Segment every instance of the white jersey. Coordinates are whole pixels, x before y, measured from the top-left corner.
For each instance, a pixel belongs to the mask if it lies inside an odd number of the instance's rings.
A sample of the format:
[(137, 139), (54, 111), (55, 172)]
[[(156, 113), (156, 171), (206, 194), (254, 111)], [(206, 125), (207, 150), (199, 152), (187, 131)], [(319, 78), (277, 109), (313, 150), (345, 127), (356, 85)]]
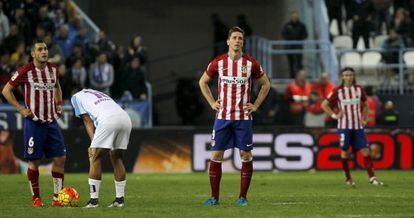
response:
[(102, 92), (91, 89), (83, 89), (72, 96), (71, 101), (77, 117), (81, 117), (82, 114), (88, 114), (93, 121), (95, 127), (105, 119), (115, 115), (126, 114), (126, 112), (111, 98), (106, 94)]

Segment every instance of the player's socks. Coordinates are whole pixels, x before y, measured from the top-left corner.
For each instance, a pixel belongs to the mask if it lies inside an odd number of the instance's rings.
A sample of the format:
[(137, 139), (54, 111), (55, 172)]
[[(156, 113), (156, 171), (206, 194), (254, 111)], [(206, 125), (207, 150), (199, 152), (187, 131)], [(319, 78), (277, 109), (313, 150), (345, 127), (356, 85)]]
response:
[(37, 198), (41, 199), (40, 198), (40, 194), (39, 179), (39, 171), (37, 170), (33, 170), (29, 168), (28, 167), (27, 174), (29, 182), (29, 184), (32, 194), (32, 198), (33, 200)]
[(88, 181), (90, 192), (90, 198), (93, 199), (98, 199), (99, 197), (99, 191), (101, 180), (90, 179), (89, 177)]
[(124, 196), (125, 188), (126, 184), (126, 180), (122, 181), (116, 181), (115, 179), (115, 186), (116, 194), (116, 198), (123, 198)]
[(52, 171), (52, 177), (54, 188), (53, 200), (55, 201), (59, 200), (57, 199), (59, 191), (63, 188), (64, 175), (65, 174)]
[(373, 168), (373, 164), (370, 156), (366, 156), (368, 157), (364, 157), (364, 164), (368, 174), (369, 178), (371, 178), (375, 177), (375, 174)]
[(210, 164), (209, 171), (211, 190), (211, 194), (217, 201), (219, 200), (219, 196), (220, 182), (222, 174), (222, 163), (220, 162), (212, 161), (211, 159)]
[(248, 189), (249, 189), (250, 184), (252, 176), (253, 170), (253, 162), (251, 161), (247, 161), (249, 162), (242, 162), (241, 176), (240, 187), (240, 193), (239, 198), (243, 198), (246, 199)]
[(348, 181), (352, 180), (349, 168), (349, 159), (347, 158), (343, 158), (342, 161), (342, 166), (346, 177), (346, 181)]

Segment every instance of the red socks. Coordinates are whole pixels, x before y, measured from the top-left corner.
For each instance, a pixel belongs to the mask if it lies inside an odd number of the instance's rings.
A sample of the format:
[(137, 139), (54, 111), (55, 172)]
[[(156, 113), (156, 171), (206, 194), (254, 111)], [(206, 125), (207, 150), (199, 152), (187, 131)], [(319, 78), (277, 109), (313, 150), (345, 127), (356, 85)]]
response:
[(241, 176), (240, 185), (240, 193), (239, 198), (242, 197), (246, 198), (248, 189), (249, 189), (250, 184), (252, 176), (253, 170), (253, 166), (252, 161), (248, 161), (250, 162), (242, 162)]
[(364, 164), (368, 174), (369, 178), (371, 178), (375, 176), (373, 168), (373, 164), (370, 156), (366, 156), (368, 157), (364, 157)]
[(39, 171), (35, 170), (30, 170), (32, 169), (28, 168), (27, 173), (28, 178), (29, 182), (29, 184), (32, 194), (32, 198), (34, 199), (41, 196), (40, 195), (39, 192), (40, 192), (39, 181)]
[(211, 190), (211, 194), (217, 201), (219, 200), (219, 196), (220, 182), (222, 174), (222, 163), (220, 162), (215, 162), (211, 160), (210, 163), (209, 171)]
[(351, 178), (349, 167), (348, 158), (344, 158), (343, 160), (342, 158), (342, 164), (344, 172), (345, 172), (346, 180), (350, 180)]

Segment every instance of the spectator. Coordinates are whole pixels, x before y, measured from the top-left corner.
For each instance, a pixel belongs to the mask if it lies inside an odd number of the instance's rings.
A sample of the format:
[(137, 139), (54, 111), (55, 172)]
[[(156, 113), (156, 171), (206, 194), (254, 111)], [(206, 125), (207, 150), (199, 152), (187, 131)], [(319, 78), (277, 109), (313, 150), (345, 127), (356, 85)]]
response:
[(64, 11), (61, 9), (57, 9), (55, 13), (54, 22), (55, 29), (60, 29), (60, 27), (64, 25), (66, 22)]
[(0, 89), (3, 89), (4, 86), (10, 79), (12, 72), (13, 74), (15, 69), (11, 63), (10, 58), (10, 56), (8, 52), (2, 52), (0, 58)]
[[(324, 72), (320, 74), (319, 81), (315, 83), (312, 87), (312, 90), (310, 100), (310, 106), (306, 108), (308, 113), (313, 113), (308, 115), (309, 116), (308, 120), (309, 119), (313, 120), (312, 115), (314, 115), (316, 120), (321, 117), (319, 112), (323, 112), (321, 105), (322, 101), (328, 98), (328, 95), (332, 92), (335, 87), (336, 86), (331, 83), (331, 81), (329, 81), (328, 74)], [(318, 126), (323, 126), (327, 125), (331, 123), (335, 123), (336, 125), (336, 120), (334, 120), (330, 117), (325, 115), (323, 115), (324, 124), (317, 125), (316, 123), (312, 124), (308, 123), (308, 127), (309, 125)]]
[(71, 83), (70, 86), (72, 87), (71, 90), (71, 95), (81, 90), (86, 87), (85, 85), (86, 83), (87, 73), (82, 61), (82, 59), (78, 58), (79, 59), (75, 59), (72, 66), (71, 65), (71, 70), (69, 71), (69, 75)]
[(19, 43), (24, 42), (24, 38), (20, 35), (18, 28), (16, 24), (11, 24), (10, 27), (10, 35), (3, 40), (3, 45), (6, 50), (10, 53), (14, 52), (19, 44)]
[(291, 119), (291, 124), (300, 126), (304, 124), (303, 120), (305, 109), (309, 102), (309, 98), (311, 90), (311, 85), (306, 82), (306, 73), (303, 69), (296, 74), (296, 80), (289, 84), (287, 88), (284, 96), (285, 100), (289, 106), (289, 110)]
[(384, 106), (384, 109), (381, 115), (378, 120), (379, 125), (384, 126), (394, 127), (398, 127), (399, 123), (399, 115), (398, 111), (396, 111), (394, 107), (394, 103), (391, 101), (387, 101)]
[(413, 39), (410, 37), (414, 36), (414, 24), (410, 18), (408, 12), (403, 8), (399, 8), (396, 12), (393, 20), (391, 23), (391, 28), (396, 30), (397, 33), (401, 36), (403, 40), (405, 45), (409, 46), (413, 44)]
[(75, 42), (81, 44), (84, 51), (85, 50), (88, 48), (88, 45), (90, 41), (87, 31), (84, 27), (80, 27), (79, 30), (79, 31), (75, 39)]
[(54, 34), (55, 32), (56, 31), (54, 22), (48, 16), (48, 6), (46, 5), (44, 5), (39, 8), (37, 20), (37, 25), (38, 25), (42, 26), (45, 30), (47, 32)]
[[(36, 39), (41, 40), (45, 37), (47, 33), (46, 32), (45, 28), (41, 25), (37, 25), (36, 30)], [(30, 43), (32, 43), (31, 41)]]
[(134, 36), (131, 42), (131, 44), (128, 50), (130, 56), (138, 56), (140, 59), (142, 65), (145, 65), (148, 59), (147, 49), (146, 47), (142, 45), (142, 37), (138, 35)]
[(60, 47), (53, 42), (52, 35), (53, 34), (49, 33), (44, 37), (43, 41), (46, 43), (49, 53), (49, 59), (48, 61), (57, 65), (59, 65), (66, 62), (62, 51)]
[(353, 22), (352, 28), (352, 32), (353, 48), (356, 49), (360, 37), (362, 36), (364, 43), (366, 49), (370, 48), (369, 39), (371, 32), (375, 30), (375, 26), (372, 18), (373, 8), (372, 3), (368, 0), (353, 0), (348, 4), (350, 4), (349, 13)]
[[(374, 91), (372, 86), (368, 86), (365, 88), (366, 94), (366, 99), (368, 103), (369, 107), (368, 110), (368, 116), (366, 122), (366, 127), (375, 127), (376, 123), (376, 117), (378, 113), (379, 115), (379, 109), (381, 108), (377, 108), (377, 104), (374, 97)], [(361, 106), (361, 112), (363, 111), (362, 104)]]
[(126, 69), (122, 76), (122, 83), (127, 91), (129, 91), (132, 95), (133, 99), (137, 99), (142, 101), (147, 100), (147, 90), (145, 82), (146, 82), (145, 78), (145, 74), (143, 69), (141, 66), (140, 59), (138, 56), (134, 56), (131, 61), (129, 66)]
[(211, 16), (212, 22), (214, 27), (213, 44), (214, 48), (213, 53), (213, 57), (216, 57), (227, 52), (227, 46), (226, 42), (228, 37), (227, 35), (228, 33), (228, 29), (221, 19), (218, 14), (214, 13)]
[[(300, 21), (299, 17), (299, 13), (296, 11), (292, 11), (290, 15), (290, 20), (284, 26), (282, 31), (282, 35), (285, 40), (305, 40), (308, 36), (307, 29), (306, 31), (306, 26)], [(299, 54), (291, 54), (287, 55), (288, 60), (289, 64), (290, 77), (295, 79), (295, 73), (302, 69), (302, 53), (297, 53)], [(288, 49), (301, 50), (303, 49), (303, 45), (288, 45), (284, 48)]]
[(59, 30), (58, 35), (55, 39), (56, 44), (60, 47), (63, 53), (65, 59), (69, 58), (71, 56), (72, 52), (72, 48), (74, 44), (74, 41), (70, 38), (69, 37), (69, 29), (67, 25), (63, 25)]
[(71, 57), (66, 60), (66, 65), (68, 66), (72, 66), (77, 59), (81, 59), (83, 64), (87, 70), (91, 62), (91, 58), (88, 53), (87, 55), (84, 51), (81, 44), (77, 43), (75, 43), (72, 50), (72, 54)]
[(109, 63), (107, 61), (107, 57), (105, 52), (100, 52), (97, 58), (97, 61), (90, 66), (89, 75), (89, 79), (91, 87), (91, 88), (96, 90), (101, 91), (109, 95), (110, 93), (110, 87), (113, 83), (114, 79), (114, 73), (113, 66)]
[(19, 43), (15, 51), (12, 53), (11, 58), (11, 63), (16, 66), (20, 66), (24, 65), (25, 61), (29, 58), (25, 51), (26, 47), (24, 42), (23, 41)]
[(127, 56), (125, 49), (122, 45), (121, 45), (117, 47), (115, 55), (113, 61), (113, 66), (115, 71), (114, 83), (112, 87), (111, 85), (111, 92), (112, 96), (116, 99), (120, 98), (123, 93), (124, 89), (124, 86), (122, 78), (123, 72), (125, 71), (127, 64), (128, 61)]
[(8, 36), (10, 32), (9, 20), (7, 16), (4, 14), (3, 7), (3, 2), (0, 1), (0, 45), (2, 41), (2, 40)]
[[(398, 35), (396, 31), (392, 29), (393, 30), (390, 30), (389, 36), (384, 42), (382, 46), (383, 50), (382, 56), (386, 64), (395, 64), (399, 63), (399, 54), (398, 50), (404, 48), (405, 48), (404, 42), (403, 42), (402, 38)], [(398, 74), (398, 68), (394, 68), (392, 69), (395, 74)]]
[(332, 20), (336, 20), (337, 22), (338, 27), (339, 35), (344, 35), (344, 33), (342, 25), (342, 5), (344, 4), (344, 0), (325, 0), (328, 12), (329, 20), (329, 24), (331, 24)]
[(244, 14), (240, 14), (239, 16), (238, 14), (237, 21), (237, 26), (244, 30), (245, 39), (246, 38), (247, 38), (253, 35), (253, 32), (251, 28), (248, 24), (246, 20), (246, 18)]
[(112, 50), (113, 52), (112, 46), (107, 37), (106, 33), (102, 31), (100, 31), (98, 35), (98, 40), (95, 45), (95, 49), (100, 52), (105, 52), (108, 57), (112, 58)]
[(390, 23), (392, 18), (390, 12), (390, 7), (392, 6), (393, 2), (393, 0), (373, 0), (373, 4), (375, 11), (377, 28), (376, 29), (378, 35), (381, 35), (382, 33), (382, 29), (383, 23), (385, 23), (387, 34), (389, 33), (390, 29)]
[(311, 90), (309, 97), (309, 101), (305, 108), (306, 110), (304, 117), (304, 126), (307, 127), (324, 127), (325, 125), (325, 117), (326, 117), (323, 110), (321, 106), (323, 100), (322, 98), (316, 90)]
[(15, 10), (15, 14), (13, 19), (13, 23), (14, 23), (18, 26), (19, 32), (21, 32), (23, 37), (24, 37), (26, 45), (30, 45), (32, 42), (32, 36), (33, 36), (32, 32), (32, 28), (29, 21), (25, 15), (25, 11), (23, 7), (17, 7)]

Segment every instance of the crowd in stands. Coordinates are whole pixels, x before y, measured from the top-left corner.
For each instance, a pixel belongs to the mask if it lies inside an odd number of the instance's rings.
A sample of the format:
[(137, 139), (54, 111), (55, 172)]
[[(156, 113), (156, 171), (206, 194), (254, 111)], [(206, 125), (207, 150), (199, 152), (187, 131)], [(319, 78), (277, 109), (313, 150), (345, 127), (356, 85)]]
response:
[(339, 35), (344, 35), (348, 34), (352, 35), (353, 48), (356, 48), (359, 38), (362, 37), (364, 42), (365, 48), (370, 48), (369, 38), (379, 35), (390, 34), (393, 30), (399, 36), (406, 47), (410, 47), (414, 45), (414, 1), (410, 0), (329, 0), (325, 0), (327, 7), (330, 21), (336, 20)]
[(49, 62), (59, 65), (60, 73), (60, 81), (64, 99), (70, 99), (72, 94), (84, 88), (93, 88), (109, 94), (116, 99), (127, 97), (140, 100), (147, 100), (146, 75), (146, 64), (148, 60), (147, 48), (143, 45), (141, 36), (135, 35), (128, 46), (114, 45), (102, 30), (96, 37), (88, 31), (83, 19), (77, 12), (71, 0), (0, 0), (0, 90), (5, 85), (12, 75), (18, 68), (31, 61), (30, 46), (35, 39), (42, 40), (47, 44), (49, 52)]

